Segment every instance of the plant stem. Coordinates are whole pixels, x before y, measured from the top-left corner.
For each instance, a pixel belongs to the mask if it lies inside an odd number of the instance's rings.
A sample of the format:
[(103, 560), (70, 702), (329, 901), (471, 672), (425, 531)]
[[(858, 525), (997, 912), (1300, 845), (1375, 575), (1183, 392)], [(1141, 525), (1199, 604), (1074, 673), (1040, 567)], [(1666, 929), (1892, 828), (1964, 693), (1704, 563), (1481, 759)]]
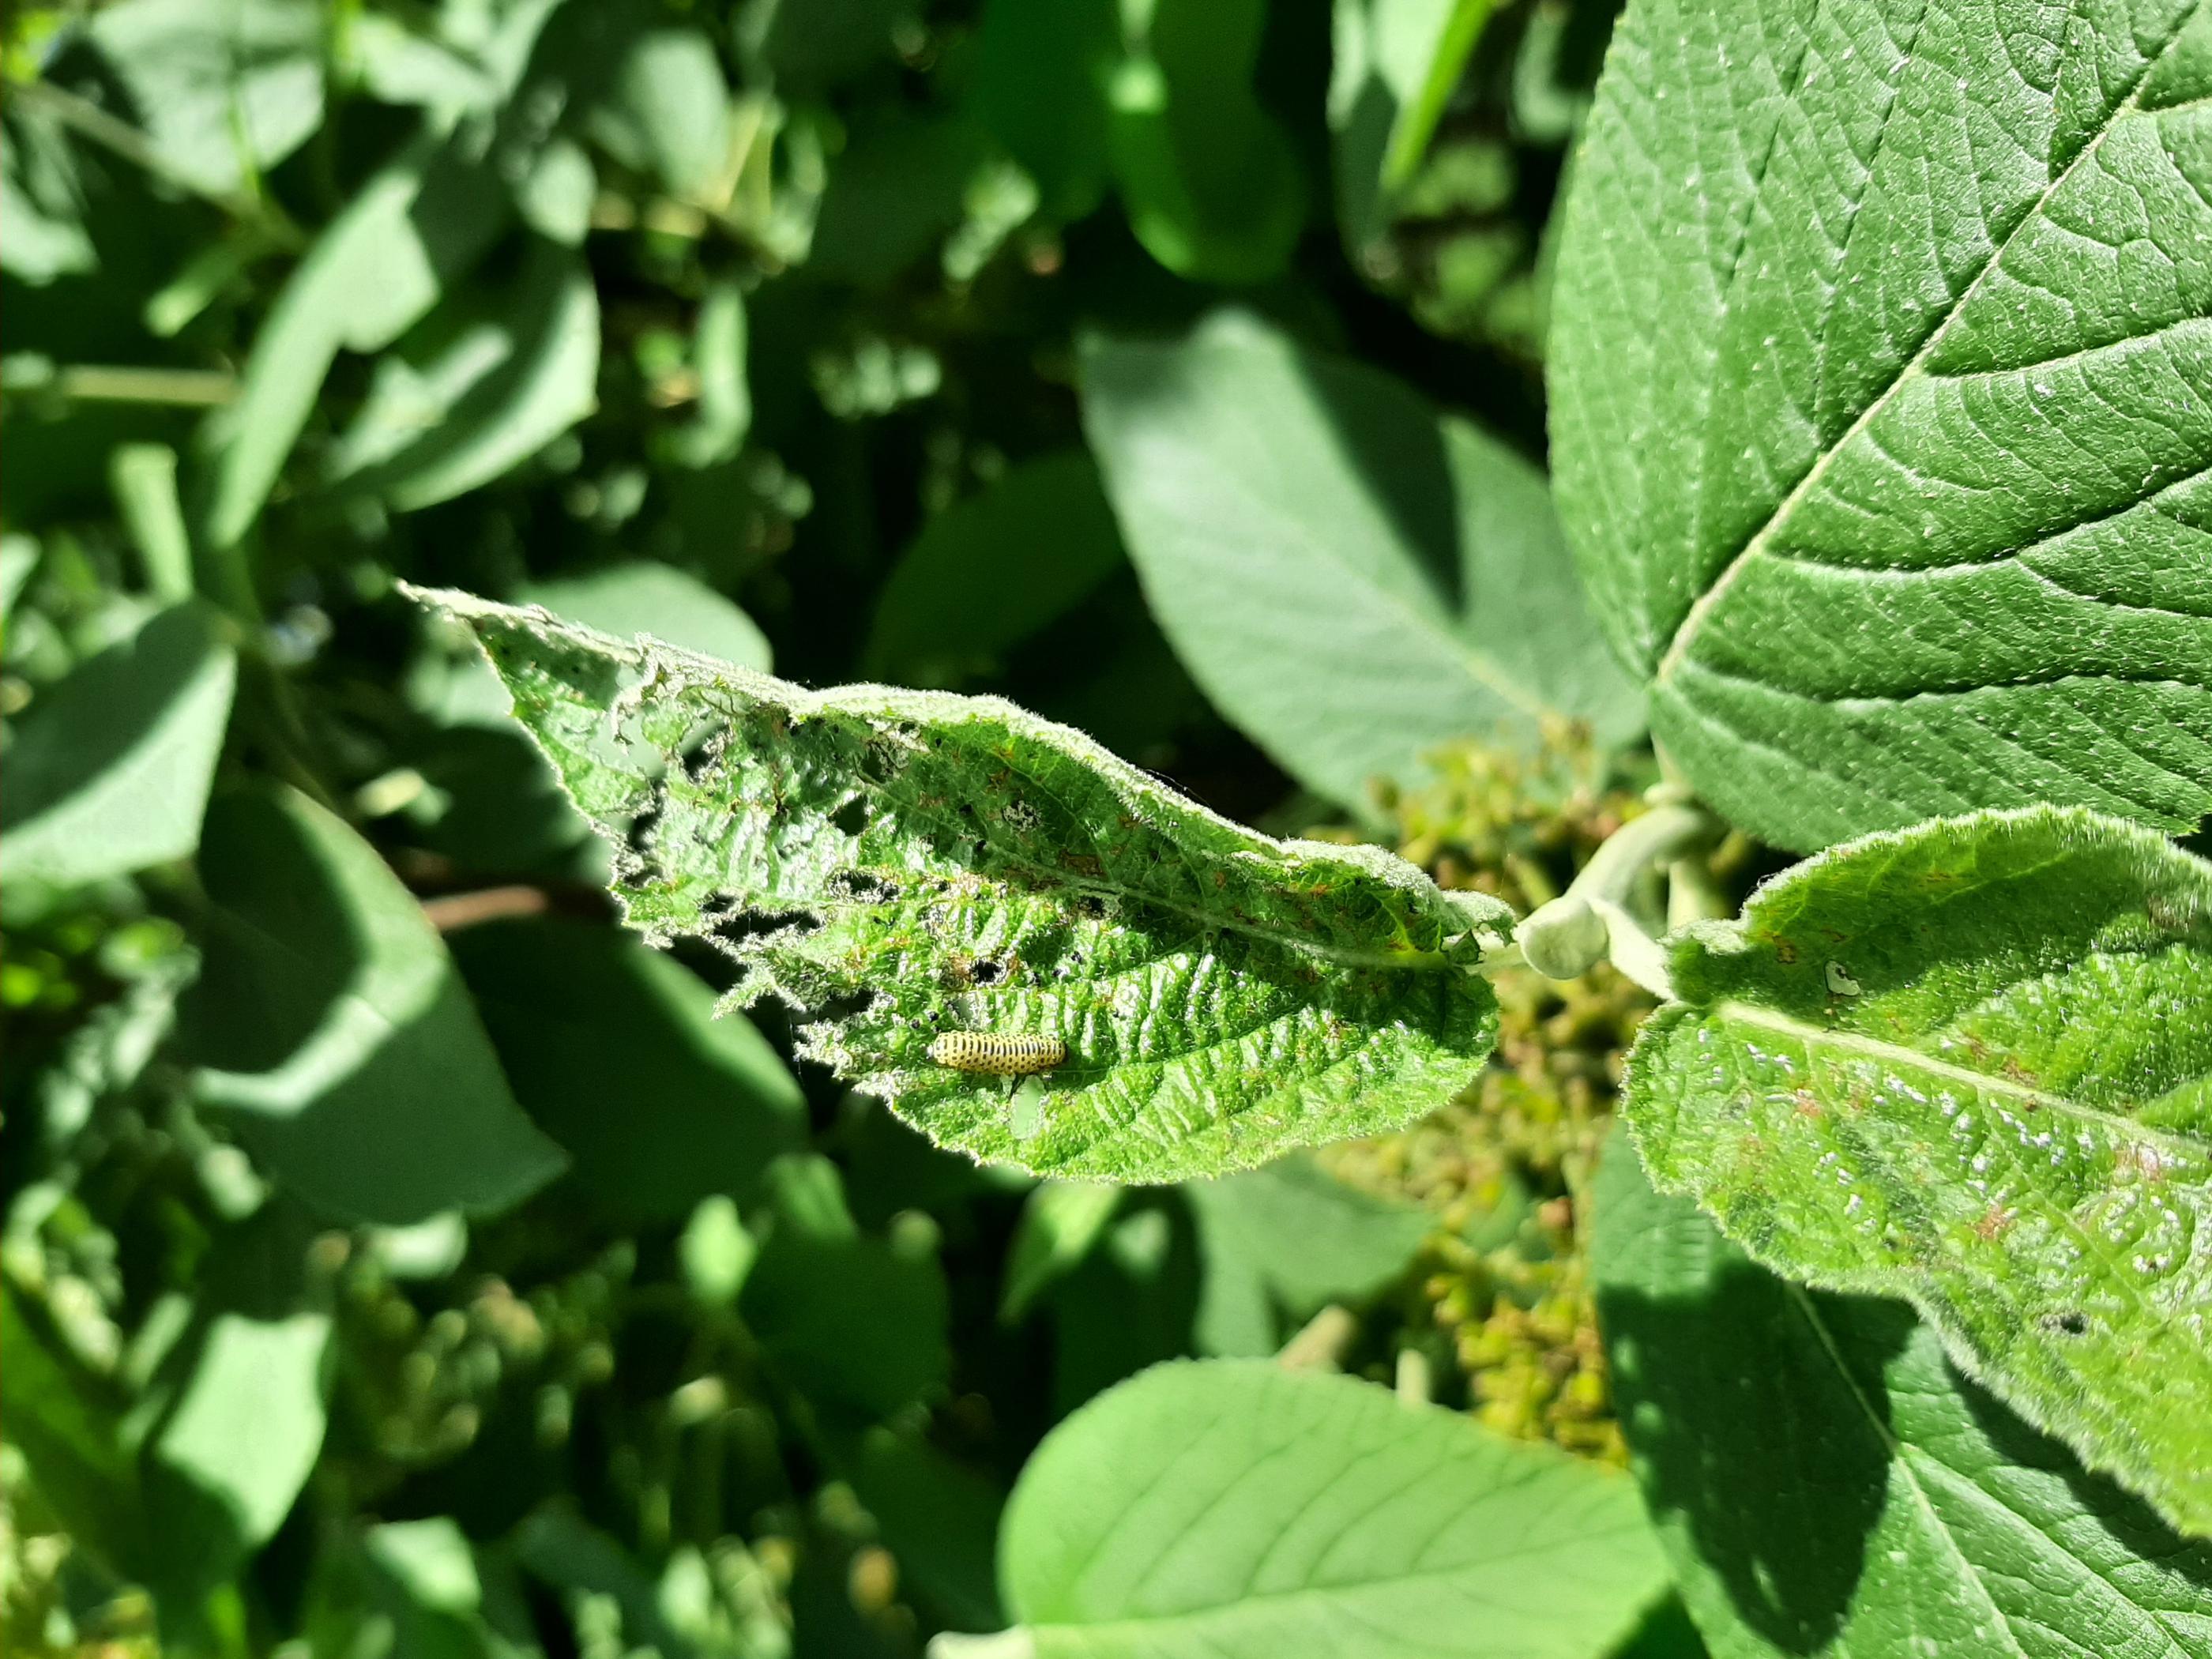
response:
[(1574, 979), (1607, 957), (1626, 975), (1657, 996), (1671, 996), (1664, 951), (1628, 912), (1625, 902), (1644, 872), (1656, 864), (1678, 862), (1680, 854), (1718, 828), (1711, 816), (1694, 805), (1670, 800), (1626, 824), (1605, 842), (1559, 898), (1539, 908), (1516, 932), (1528, 963), (1550, 978)]

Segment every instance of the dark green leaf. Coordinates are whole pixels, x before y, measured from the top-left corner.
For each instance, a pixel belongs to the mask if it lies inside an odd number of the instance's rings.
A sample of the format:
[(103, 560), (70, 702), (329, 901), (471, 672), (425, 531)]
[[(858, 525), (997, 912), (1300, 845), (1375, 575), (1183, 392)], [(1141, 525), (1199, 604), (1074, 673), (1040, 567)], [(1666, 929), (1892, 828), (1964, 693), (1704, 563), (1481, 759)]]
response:
[(769, 1160), (799, 1144), (805, 1129), (804, 1096), (774, 1051), (742, 1015), (714, 1018), (714, 994), (684, 966), (612, 929), (538, 918), (478, 925), (453, 935), (452, 948), (517, 1097), (539, 1127), (569, 1154), (572, 1182), (611, 1218), (629, 1224), (680, 1219), (712, 1193), (746, 1195)]
[(214, 907), (204, 969), (187, 1005), (200, 1099), (220, 1109), (278, 1181), (318, 1206), (349, 1218), (403, 1225), (453, 1207), (484, 1214), (509, 1206), (558, 1174), (565, 1159), (517, 1107), (447, 949), (415, 900), (367, 843), (330, 813), (294, 792), (269, 788), (222, 797), (211, 810), (199, 867)]
[(2032, 1429), (1949, 1364), (1935, 1334), (1900, 1303), (1806, 1291), (1766, 1272), (1723, 1238), (1690, 1201), (1654, 1194), (1626, 1137), (1617, 1135), (1602, 1161), (1595, 1201), (1594, 1263), (1615, 1399), (1651, 1511), (1688, 1602), (1718, 1659), (1919, 1659), (1927, 1655), (2168, 1659), (2212, 1654), (2212, 1546), (2179, 1539), (2141, 1500), (2082, 1469), (2063, 1447)]
[(1120, 565), (1125, 556), (1095, 465), (1083, 451), (1070, 451), (1023, 464), (932, 520), (906, 552), (882, 590), (862, 665), (870, 677), (915, 686), (955, 688), (998, 670), (1006, 652), (1067, 613)]
[(2196, 0), (2111, 0), (2067, 7), (1982, 4), (1982, 0), (1808, 0), (1752, 8), (1700, 0), (1633, 0), (1621, 24), (1577, 165), (1560, 245), (1551, 363), (1553, 428), (1563, 516), (1615, 646), (1649, 686), (1654, 731), (1692, 783), (1736, 823), (1799, 849), (1972, 808), (2075, 803), (2185, 832), (2212, 809), (2212, 592), (2204, 578), (2212, 448), (2212, 270), (2200, 255), (2212, 228), (2212, 20)]

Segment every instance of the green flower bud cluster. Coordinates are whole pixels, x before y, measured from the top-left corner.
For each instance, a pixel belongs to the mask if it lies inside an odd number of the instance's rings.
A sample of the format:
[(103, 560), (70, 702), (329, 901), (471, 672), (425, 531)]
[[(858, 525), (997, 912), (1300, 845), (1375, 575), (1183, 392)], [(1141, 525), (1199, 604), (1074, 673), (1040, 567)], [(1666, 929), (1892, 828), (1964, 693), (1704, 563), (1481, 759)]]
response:
[[(1463, 1381), (1469, 1409), (1488, 1425), (1519, 1437), (1547, 1439), (1578, 1454), (1618, 1463), (1626, 1455), (1612, 1413), (1582, 1239), (1583, 1199), (1610, 1123), (1624, 1054), (1652, 999), (1603, 964), (1580, 978), (1559, 983), (1518, 967), (1497, 975), (1502, 1026), (1496, 1055), (1475, 1085), (1448, 1106), (1401, 1133), (1333, 1147), (1322, 1156), (1340, 1179), (1420, 1200), (1438, 1217), (1421, 1279), (1430, 1331), (1443, 1337)], [(1606, 837), (1640, 811), (1643, 778), (1620, 775), (1578, 732), (1562, 728), (1538, 758), (1471, 744), (1436, 757), (1430, 781), (1384, 796), (1405, 855), (1425, 865), (1445, 886), (1478, 889), (1504, 898), (1524, 914), (1556, 896)], [(1428, 1333), (1408, 1329), (1402, 1340), (1419, 1344)]]

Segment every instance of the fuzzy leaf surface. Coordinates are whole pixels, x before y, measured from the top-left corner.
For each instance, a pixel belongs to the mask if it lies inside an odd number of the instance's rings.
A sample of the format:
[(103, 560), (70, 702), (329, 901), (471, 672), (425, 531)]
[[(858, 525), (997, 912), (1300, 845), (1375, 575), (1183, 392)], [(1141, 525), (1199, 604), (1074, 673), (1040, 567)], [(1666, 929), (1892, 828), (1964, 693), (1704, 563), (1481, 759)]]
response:
[(1693, 926), (1672, 947), (1676, 996), (1646, 1027), (1630, 1058), (1624, 1109), (1659, 1190), (1694, 1197), (1753, 1257), (1826, 1288), (1905, 1297), (1922, 1309), (1960, 1364), (2024, 1416), (2149, 1498), (2185, 1529), (2212, 1534), (2212, 867), (2145, 830), (2075, 808), (1978, 814), (1868, 837), (1800, 865), (1755, 893), (1738, 922)]
[(1981, 0), (1796, 0), (1752, 7), (1700, 0), (1633, 0), (1616, 36), (1565, 210), (1551, 360), (1554, 455), (1562, 518), (1616, 649), (1649, 685), (1653, 730), (1708, 800), (1762, 839), (1803, 849), (1942, 814), (2053, 800), (2185, 830), (2212, 809), (2212, 12), (2193, 0), (2084, 0), (2071, 5), (1986, 4)]
[[(422, 597), (471, 626), (579, 806), (613, 844), (627, 919), (657, 945), (697, 935), (720, 942), (744, 970), (735, 1002), (775, 994), (813, 1016), (799, 1048), (948, 1146), (1049, 1175), (1161, 1182), (1255, 1164), (1304, 1144), (1376, 1132), (1431, 1109), (1474, 1078), (1494, 1042), (1496, 1000), (1475, 966), (1511, 924), (1494, 901), (1443, 893), (1410, 865), (1373, 848), (1274, 841), (1215, 817), (1079, 734), (999, 701), (861, 686), (815, 692), (643, 639), (628, 644), (532, 611), (443, 592)], [(1016, 1095), (1002, 1079), (950, 1069), (929, 1057), (934, 1038), (957, 1030), (1060, 1040), (1066, 1058)]]
[(1931, 1653), (2034, 1659), (2204, 1659), (2212, 1655), (2212, 1545), (2181, 1539), (2132, 1493), (2085, 1471), (2063, 1445), (2037, 1432), (1950, 1364), (1933, 1331), (1899, 1301), (1807, 1291), (1754, 1264), (1688, 1201), (1653, 1193), (1625, 1135), (1616, 1135), (1599, 1167), (1591, 1258), (1614, 1396), (1646, 1500), (1685, 1596), (1717, 1659), (1923, 1659)]

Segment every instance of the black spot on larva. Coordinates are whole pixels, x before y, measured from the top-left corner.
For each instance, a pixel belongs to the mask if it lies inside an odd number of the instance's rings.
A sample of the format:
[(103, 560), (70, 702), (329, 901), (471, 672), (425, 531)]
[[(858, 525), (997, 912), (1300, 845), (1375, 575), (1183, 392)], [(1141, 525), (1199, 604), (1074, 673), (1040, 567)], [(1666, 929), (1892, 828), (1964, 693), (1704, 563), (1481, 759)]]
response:
[(978, 985), (988, 986), (999, 983), (1006, 975), (1006, 965), (995, 960), (985, 958), (974, 961), (969, 971), (971, 979)]
[(1095, 921), (1103, 920), (1108, 913), (1108, 906), (1103, 898), (1095, 894), (1084, 894), (1078, 897), (1074, 907), (1079, 914), (1086, 919)]
[(831, 817), (835, 827), (846, 835), (857, 837), (863, 833), (868, 825), (869, 815), (867, 802), (864, 797), (855, 796), (839, 807)]
[(2042, 1316), (2040, 1322), (2046, 1329), (2070, 1335), (2079, 1335), (2087, 1332), (2088, 1322), (2085, 1315), (2078, 1310), (2069, 1310), (2060, 1313)]

